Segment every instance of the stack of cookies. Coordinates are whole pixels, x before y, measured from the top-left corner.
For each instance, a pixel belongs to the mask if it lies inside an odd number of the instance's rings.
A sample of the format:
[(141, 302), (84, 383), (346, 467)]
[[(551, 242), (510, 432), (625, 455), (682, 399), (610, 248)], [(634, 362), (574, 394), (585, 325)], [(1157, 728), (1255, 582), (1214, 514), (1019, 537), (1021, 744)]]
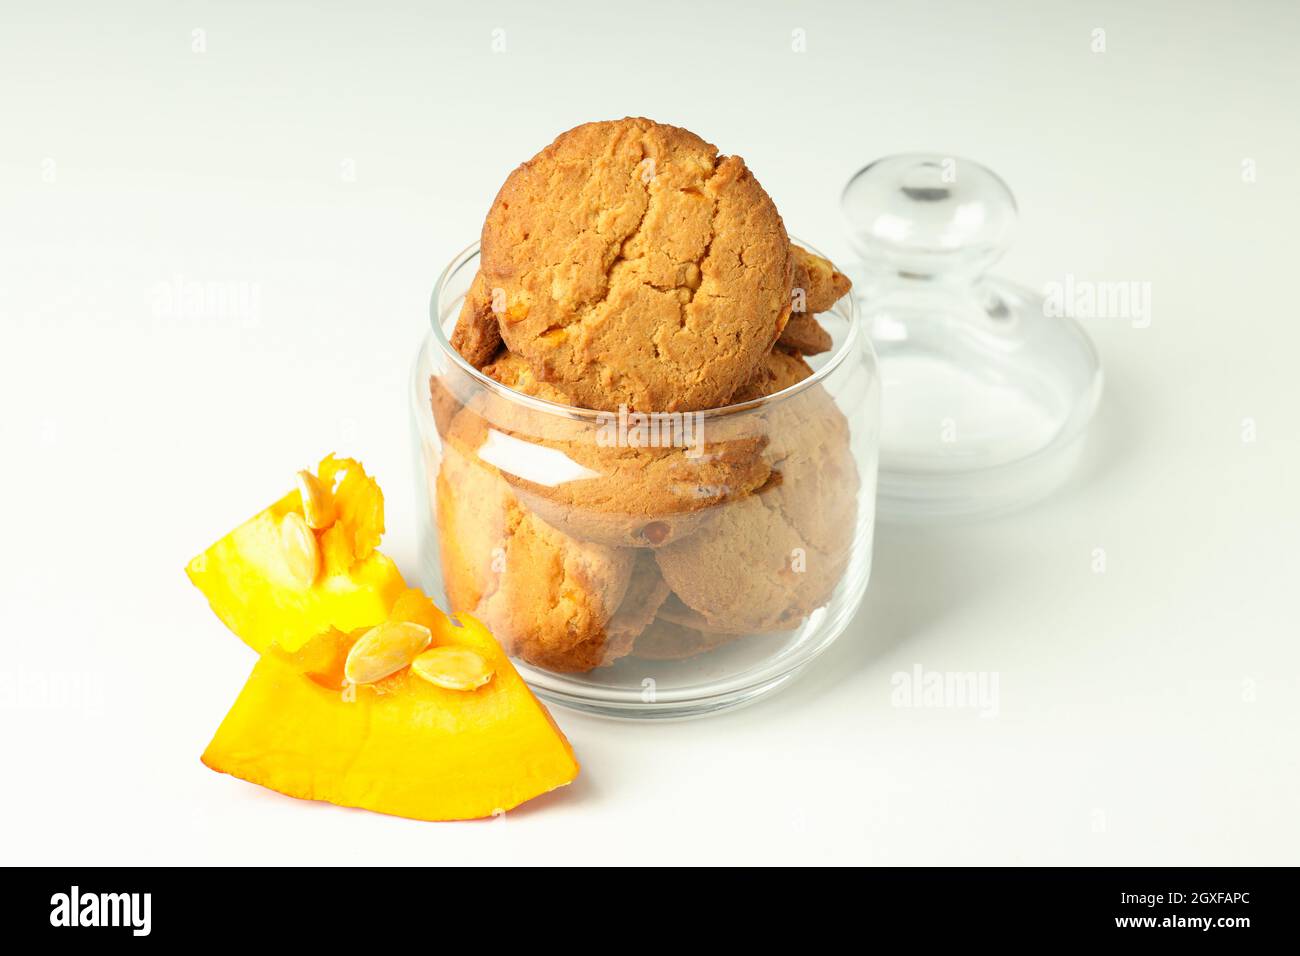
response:
[(584, 672), (630, 655), (659, 660), (688, 658), (752, 634), (793, 629), (829, 599), (845, 570), (854, 535), (859, 478), (849, 446), (849, 424), (820, 384), (791, 388), (813, 373), (804, 356), (828, 351), (833, 340), (816, 318), (849, 290), (849, 282), (831, 263), (791, 243), (775, 205), (739, 157), (726, 157), (690, 131), (632, 118), (577, 126), (513, 172), (502, 187), (483, 226), (480, 265), (450, 340), (458, 353), (501, 388), (433, 378), (432, 399), (442, 447), (432, 478), (445, 585), (452, 611), (475, 614), (511, 652), (531, 664), (561, 672)]

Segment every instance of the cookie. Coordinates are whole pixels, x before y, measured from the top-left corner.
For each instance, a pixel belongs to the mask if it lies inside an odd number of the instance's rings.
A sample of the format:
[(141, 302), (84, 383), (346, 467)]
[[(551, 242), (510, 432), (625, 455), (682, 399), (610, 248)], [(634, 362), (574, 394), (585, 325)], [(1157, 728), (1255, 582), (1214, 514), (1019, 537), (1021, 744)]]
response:
[(778, 341), (778, 346), (792, 349), (806, 355), (820, 354), (830, 350), (833, 346), (832, 336), (818, 321), (812, 313), (792, 312), (789, 320)]
[(794, 292), (803, 291), (803, 302), (795, 302), (793, 312), (811, 315), (827, 311), (851, 289), (851, 281), (828, 260), (796, 245), (792, 245), (795, 267)]
[(785, 614), (776, 618), (770, 626), (757, 630), (738, 620), (721, 619), (716, 622), (711, 621), (699, 612), (685, 605), (677, 595), (670, 592), (657, 613), (656, 620), (672, 623), (686, 630), (710, 635), (734, 638), (756, 633), (791, 630), (799, 626), (805, 616), (796, 609), (791, 609)]
[[(503, 475), (526, 506), (569, 535), (613, 546), (658, 548), (694, 533), (721, 504), (756, 490), (766, 482), (771, 471), (763, 453), (768, 440), (759, 423), (738, 417), (716, 421), (685, 413), (675, 415), (607, 415), (569, 418), (503, 401), (488, 404), (482, 413), (499, 430), (532, 444), (545, 446), (555, 458), (548, 462), (519, 448), (517, 468), (498, 458)], [(528, 361), (507, 351), (483, 368), (486, 375), (526, 394), (562, 403), (565, 397), (554, 386), (538, 379)]]
[(779, 346), (769, 354), (753, 379), (732, 397), (732, 403), (737, 404), (772, 395), (793, 385), (813, 374), (813, 370), (798, 352), (790, 351)]
[(649, 551), (641, 551), (637, 559), (625, 596), (606, 628), (606, 655), (610, 660), (614, 660), (630, 652), (654, 619), (657, 612), (669, 595), (669, 589)]
[[(444, 437), (441, 461), (435, 476), (436, 519), (444, 584), (451, 611), (478, 614), (481, 601), (495, 586), (506, 544), (522, 520), (522, 512), (508, 486), (493, 469), (479, 462), (459, 443)], [(452, 424), (459, 431), (465, 419)]]
[(775, 205), (739, 157), (720, 157), (715, 147), (686, 130), (633, 118), (582, 125), (565, 133), (508, 177), (488, 214), (482, 231), (481, 268), (487, 288), (503, 290), (498, 329), (509, 350), (528, 359), (541, 379), (557, 386), (583, 408), (688, 411), (721, 406), (753, 373), (784, 329), (792, 304), (795, 257)]
[(496, 468), (477, 457), (488, 429), (475, 410), (469, 407), (456, 416), (444, 442), (442, 459), (436, 479), (436, 509), (444, 582), (452, 612), (475, 614), (510, 653), (534, 665), (562, 672), (584, 672), (610, 663), (629, 652), (639, 627), (643, 627), (667, 588), (661, 583), (639, 584), (627, 614), (618, 614), (630, 590), (638, 552), (573, 539), (522, 506)]
[(496, 314), (492, 311), (492, 294), (480, 270), (475, 277), (466, 295), (456, 324), (450, 338), (450, 344), (472, 366), (479, 368), (491, 361), (500, 349), (502, 342)]
[(771, 500), (754, 494), (729, 504), (702, 533), (655, 553), (664, 577), (683, 603), (700, 614), (709, 630), (727, 633), (764, 632), (794, 626), (802, 618), (807, 601), (795, 592), (801, 582), (794, 562), (806, 543), (798, 529), (781, 515)]
[(575, 541), (528, 512), (524, 514), (505, 544), (496, 587), (485, 594), (479, 605), (478, 616), (513, 654), (534, 665), (561, 672), (583, 672), (609, 664), (631, 650), (628, 628), (615, 629), (620, 638), (616, 643), (609, 640), (618, 607), (626, 593), (636, 552)]
[(464, 406), (453, 385), (449, 375), (431, 375), (429, 381), (429, 398), (436, 431), (440, 434), (445, 434), (456, 414)]
[(558, 404), (572, 405), (571, 397), (554, 384), (541, 380), (532, 366), (525, 358), (501, 348), (494, 355), (491, 360), (480, 368), (487, 376), (515, 390), (530, 396), (541, 398)]
[[(654, 552), (661, 572), (678, 599), (695, 614), (675, 621), (712, 632), (753, 633), (795, 628), (808, 613), (827, 602), (847, 567), (856, 527), (859, 478), (849, 444), (848, 422), (819, 384), (791, 394), (763, 412), (770, 425), (771, 478), (757, 493), (726, 503), (697, 534)], [(667, 601), (660, 616), (673, 615)], [(803, 361), (792, 355), (789, 366)]]
[(632, 653), (636, 658), (645, 660), (666, 661), (684, 660), (711, 651), (736, 639), (735, 635), (705, 632), (673, 623), (662, 618), (656, 619), (636, 640)]
[(795, 275), (792, 293), (792, 313), (779, 339), (781, 345), (806, 355), (819, 354), (830, 350), (834, 346), (832, 337), (814, 316), (827, 311), (851, 289), (851, 281), (829, 261), (796, 245), (792, 245), (795, 262)]

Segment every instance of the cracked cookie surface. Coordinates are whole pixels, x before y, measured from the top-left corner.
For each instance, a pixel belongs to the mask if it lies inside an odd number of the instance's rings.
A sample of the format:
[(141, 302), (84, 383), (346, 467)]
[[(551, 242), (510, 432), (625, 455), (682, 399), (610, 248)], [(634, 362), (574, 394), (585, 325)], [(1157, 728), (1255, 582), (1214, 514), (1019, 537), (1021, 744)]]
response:
[(529, 359), (541, 379), (554, 383), (579, 405), (593, 409), (696, 410), (724, 405), (739, 383), (747, 381), (783, 330), (790, 312), (795, 258), (776, 207), (739, 157), (719, 157), (716, 148), (686, 130), (633, 118), (578, 126), (511, 173), (494, 202), (483, 227), (481, 268), (486, 291), (500, 290), (499, 332), (510, 350)]

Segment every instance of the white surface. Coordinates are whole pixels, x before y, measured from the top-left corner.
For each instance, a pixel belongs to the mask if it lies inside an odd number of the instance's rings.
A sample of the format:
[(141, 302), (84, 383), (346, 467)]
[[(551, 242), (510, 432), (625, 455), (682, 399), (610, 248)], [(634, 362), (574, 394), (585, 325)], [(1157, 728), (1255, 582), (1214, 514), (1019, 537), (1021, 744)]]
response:
[[(367, 5), (135, 4), (116, 15), (92, 3), (8, 5), (0, 35), (0, 380), (3, 469), (0, 860), (13, 863), (474, 862), (1297, 863), (1300, 411), (1295, 291), (1300, 13), (1294, 4), (1010, 4), (898, 4), (588, 4), (570, 14), (544, 4)], [(835, 202), (840, 185), (863, 163), (884, 153), (929, 148), (979, 158), (1008, 180), (1023, 209), (1018, 243), (996, 271), (1035, 288), (1062, 279), (1151, 282), (1152, 321), (1091, 320), (1108, 385), (1084, 467), (1066, 492), (1020, 515), (952, 528), (880, 530), (871, 594), (852, 630), (796, 684), (767, 704), (698, 723), (635, 727), (558, 713), (585, 766), (578, 784), (496, 823), (425, 825), (291, 800), (204, 769), (197, 758), (253, 664), (183, 577), (185, 560), (286, 488), (290, 475), (331, 448), (361, 456), (389, 492), (388, 550), (408, 569), (415, 555), (404, 384), (437, 270), (474, 236), (498, 185), (513, 166), (577, 122), (633, 113), (678, 123), (745, 157), (779, 204), (790, 229), (843, 256)], [(997, 672), (999, 712), (891, 707), (891, 675), (919, 664), (928, 670)], [(257, 310), (247, 321), (212, 308), (168, 307), (168, 288), (194, 282), (257, 292)], [(806, 53), (791, 52), (791, 30), (806, 30)], [(206, 53), (191, 52), (192, 29), (206, 30)], [(1106, 30), (1106, 53), (1089, 52), (1096, 27)], [(506, 52), (492, 53), (493, 29), (505, 29)]]

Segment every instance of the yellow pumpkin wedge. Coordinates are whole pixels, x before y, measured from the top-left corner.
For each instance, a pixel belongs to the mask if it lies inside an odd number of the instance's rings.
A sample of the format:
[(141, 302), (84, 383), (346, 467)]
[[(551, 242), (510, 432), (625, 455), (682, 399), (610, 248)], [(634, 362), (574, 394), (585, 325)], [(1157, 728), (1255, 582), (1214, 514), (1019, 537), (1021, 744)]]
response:
[(274, 642), (289, 652), (331, 627), (347, 630), (383, 620), (406, 585), (393, 561), (375, 549), (384, 530), (383, 497), (377, 484), (354, 459), (330, 457), (323, 459), (316, 475), (301, 474), (295, 489), (194, 558), (185, 569), (190, 579), (207, 598), (215, 613), (234, 633), (261, 654)]
[(327, 630), (290, 652), (274, 644), (262, 657), (201, 759), (208, 767), (289, 795), (421, 820), (460, 820), (492, 816), (572, 781), (580, 770), (571, 747), (545, 708), (530, 691), (490, 633), (476, 620), (466, 615), (458, 628), (419, 591), (401, 594), (389, 620), (416, 623), (432, 632), (434, 647), (463, 648), (481, 657), (492, 672), (487, 682), (472, 690), (447, 689), (419, 677), (408, 668), (370, 684), (349, 684), (343, 666), (354, 643), (368, 628)]

